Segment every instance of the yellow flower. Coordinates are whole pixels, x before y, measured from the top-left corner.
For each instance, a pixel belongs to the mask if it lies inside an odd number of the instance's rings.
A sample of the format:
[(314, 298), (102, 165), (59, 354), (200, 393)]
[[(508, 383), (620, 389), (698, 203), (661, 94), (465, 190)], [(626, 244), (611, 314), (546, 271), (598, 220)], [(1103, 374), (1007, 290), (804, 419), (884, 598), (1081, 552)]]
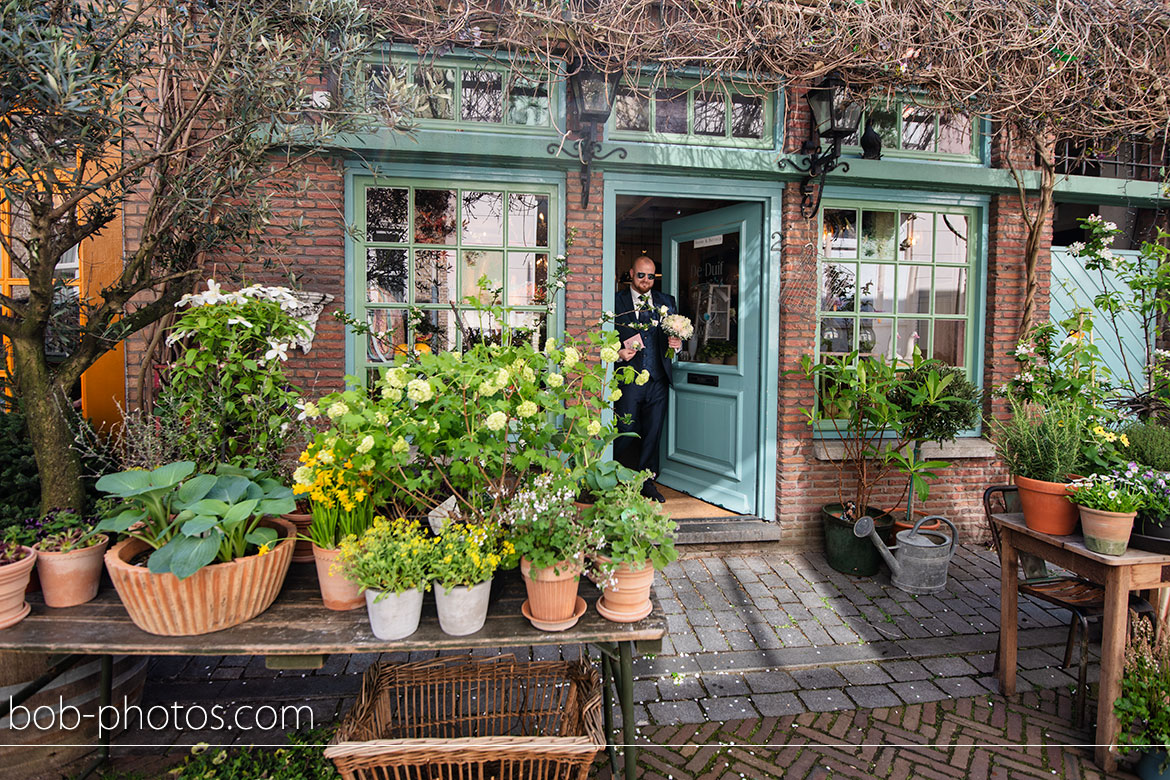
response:
[(1127, 447), (1131, 445), (1126, 434), (1122, 433), (1120, 437), (1120, 441), (1122, 445)]
[(262, 556), (270, 552), (270, 548), (269, 548), (268, 544), (262, 544), (259, 548), (257, 555)]

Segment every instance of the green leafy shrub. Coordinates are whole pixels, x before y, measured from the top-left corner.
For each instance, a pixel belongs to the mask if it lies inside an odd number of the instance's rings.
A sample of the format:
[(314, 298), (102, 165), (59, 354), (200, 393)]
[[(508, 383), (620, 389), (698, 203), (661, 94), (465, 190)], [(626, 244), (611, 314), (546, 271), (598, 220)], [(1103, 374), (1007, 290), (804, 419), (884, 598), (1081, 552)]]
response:
[(287, 735), (289, 747), (273, 749), (251, 748), (236, 749), (210, 748), (206, 745), (197, 745), (183, 764), (166, 776), (173, 780), (236, 780), (244, 778), (264, 778), (268, 780), (339, 780), (340, 776), (332, 762), (324, 757), (324, 747), (332, 736), (327, 728), (311, 731), (291, 733)]
[(38, 514), (40, 498), (40, 484), (34, 455), (23, 415), (16, 410), (0, 414), (0, 485), (4, 486), (0, 494), (0, 528), (20, 523), (25, 518)]
[(1124, 431), (1129, 441), (1128, 455), (1133, 461), (1155, 470), (1165, 472), (1170, 471), (1170, 428), (1156, 423), (1139, 423), (1127, 427)]
[(1044, 407), (1008, 395), (1012, 415), (1007, 423), (992, 422), (993, 436), (997, 452), (1011, 474), (1037, 480), (1060, 483), (1067, 481), (1068, 475), (1082, 471), (1087, 466), (1081, 449), (1089, 427), (1085, 407), (1078, 401), (1053, 398), (1046, 399)]
[(1151, 620), (1137, 619), (1131, 621), (1131, 636), (1126, 648), (1120, 695), (1113, 704), (1119, 725), (1118, 743), (1123, 746), (1170, 748), (1170, 708), (1165, 705), (1170, 696), (1170, 635), (1165, 632), (1156, 637)]

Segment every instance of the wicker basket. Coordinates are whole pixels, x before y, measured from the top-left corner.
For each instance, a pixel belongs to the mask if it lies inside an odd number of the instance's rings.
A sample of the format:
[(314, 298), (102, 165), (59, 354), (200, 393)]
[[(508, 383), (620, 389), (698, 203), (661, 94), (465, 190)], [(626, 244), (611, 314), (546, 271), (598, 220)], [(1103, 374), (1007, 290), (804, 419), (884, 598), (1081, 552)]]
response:
[(420, 663), (375, 665), (366, 671), (358, 701), (345, 718), (324, 756), (332, 759), (344, 780), (428, 780), (540, 778), (544, 780), (586, 780), (593, 760), (606, 745), (602, 723), (600, 682), (596, 670), (587, 662), (516, 662), (510, 658), (478, 659), (448, 657)]

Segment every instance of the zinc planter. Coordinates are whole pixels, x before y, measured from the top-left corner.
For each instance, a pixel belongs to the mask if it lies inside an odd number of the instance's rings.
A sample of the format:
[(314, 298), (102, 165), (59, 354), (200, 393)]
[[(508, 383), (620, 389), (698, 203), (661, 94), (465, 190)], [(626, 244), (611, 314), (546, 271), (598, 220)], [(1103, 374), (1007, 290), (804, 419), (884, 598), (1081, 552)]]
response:
[(243, 623), (267, 609), (279, 593), (289, 567), (294, 546), (294, 526), (280, 518), (266, 518), (260, 523), (285, 535), (267, 554), (246, 556), (226, 563), (210, 564), (182, 581), (170, 573), (152, 574), (145, 565), (134, 565), (130, 562), (150, 548), (145, 542), (131, 538), (117, 544), (105, 554), (105, 562), (118, 594), (132, 621), (145, 632), (166, 636), (185, 636), (209, 633)]
[(1075, 531), (1078, 517), (1076, 505), (1069, 500), (1072, 490), (1070, 483), (1057, 483), (1037, 480), (1014, 475), (1026, 527), (1042, 533), (1058, 536), (1070, 535)]
[(408, 590), (398, 594), (366, 589), (364, 595), (372, 632), (379, 639), (387, 641), (401, 639), (411, 635), (417, 630), (420, 621), (424, 592), (419, 589)]
[(326, 549), (313, 544), (312, 549), (324, 605), (328, 609), (336, 611), (348, 611), (360, 608), (367, 603), (361, 587), (348, 580), (340, 572), (332, 573), (338, 554), (338, 549)]
[(38, 554), (32, 547), (21, 547), (27, 553), (21, 560), (0, 566), (0, 629), (7, 628), (21, 621), (30, 612), (30, 607), (25, 601), (26, 589)]
[(1170, 761), (1164, 748), (1152, 748), (1143, 751), (1133, 771), (1142, 780), (1170, 780)]
[(89, 547), (63, 552), (38, 550), (37, 565), (44, 600), (47, 607), (62, 608), (83, 604), (93, 599), (97, 594), (104, 562), (103, 557), (109, 543), (109, 536), (103, 536), (101, 542)]
[(1117, 556), (1124, 554), (1127, 548), (1136, 512), (1114, 512), (1092, 509), (1083, 506), (1079, 509), (1085, 545), (1089, 550), (1103, 554)]
[(434, 584), (434, 589), (440, 627), (447, 634), (454, 636), (462, 636), (472, 634), (481, 630), (486, 620), (492, 583), (490, 578), (488, 581), (471, 586), (456, 586), (448, 590), (438, 583)]
[(640, 565), (620, 564), (612, 576), (612, 580), (604, 587), (602, 597), (597, 605), (597, 611), (608, 620), (615, 622), (635, 622), (645, 617), (652, 609), (650, 593), (654, 580), (655, 570), (648, 560)]
[(522, 609), (533, 624), (543, 630), (564, 630), (576, 623), (576, 619), (580, 617), (577, 592), (583, 567), (580, 561), (563, 561), (551, 567), (543, 568), (533, 568), (528, 560), (522, 558), (520, 568), (528, 598)]

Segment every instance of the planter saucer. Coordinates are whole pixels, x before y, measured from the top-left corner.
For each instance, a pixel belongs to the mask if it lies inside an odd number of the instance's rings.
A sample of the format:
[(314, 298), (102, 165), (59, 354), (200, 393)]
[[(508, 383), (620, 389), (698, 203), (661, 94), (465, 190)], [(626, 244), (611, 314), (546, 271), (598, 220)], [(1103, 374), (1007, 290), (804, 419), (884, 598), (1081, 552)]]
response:
[(597, 602), (596, 607), (598, 613), (608, 620), (613, 622), (628, 623), (636, 622), (648, 616), (653, 609), (653, 603), (648, 598), (644, 608), (632, 613), (615, 612), (606, 607), (604, 597)]
[(567, 620), (557, 621), (539, 621), (533, 618), (529, 610), (529, 603), (526, 598), (521, 607), (521, 612), (537, 629), (550, 632), (564, 631), (574, 626), (585, 612), (587, 608), (587, 604), (583, 598), (578, 595), (573, 613)]
[[(19, 612), (8, 620), (0, 624), (0, 629), (6, 628), (15, 625), (25, 618), (31, 612), (31, 606), (26, 600)], [(575, 618), (573, 622), (577, 622)]]

